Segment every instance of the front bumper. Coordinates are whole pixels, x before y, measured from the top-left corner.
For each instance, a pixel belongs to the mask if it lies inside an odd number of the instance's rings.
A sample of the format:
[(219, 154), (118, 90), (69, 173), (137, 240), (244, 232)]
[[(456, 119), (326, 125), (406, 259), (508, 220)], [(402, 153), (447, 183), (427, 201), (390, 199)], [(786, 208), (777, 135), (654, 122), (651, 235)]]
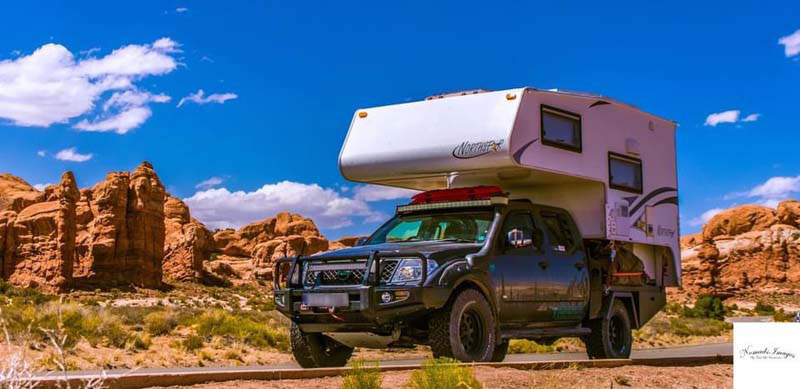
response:
[[(423, 263), (422, 281), (413, 284), (391, 285), (380, 284), (378, 277), (371, 276), (375, 269), (379, 269), (380, 258), (417, 257), (425, 258), (417, 253), (383, 253), (373, 252), (367, 260), (367, 269), (372, 269), (365, 278), (363, 284), (343, 286), (320, 286), (310, 287), (302, 284), (305, 275), (298, 273), (293, 277), (294, 272), (301, 272), (303, 261), (318, 261), (318, 258), (283, 258), (276, 263), (274, 296), (277, 309), (294, 322), (305, 332), (361, 332), (390, 333), (397, 327), (423, 317), (432, 310), (439, 308), (445, 304), (449, 296), (447, 288), (425, 284), (428, 279), (427, 263)], [(348, 306), (331, 308), (325, 307), (311, 307), (303, 305), (303, 295), (318, 293), (346, 293), (348, 297)], [(396, 292), (408, 292), (408, 298), (382, 303), (381, 294), (388, 292), (394, 296)], [(351, 258), (329, 257), (326, 261), (332, 261)], [(294, 277), (296, 282), (291, 282)]]

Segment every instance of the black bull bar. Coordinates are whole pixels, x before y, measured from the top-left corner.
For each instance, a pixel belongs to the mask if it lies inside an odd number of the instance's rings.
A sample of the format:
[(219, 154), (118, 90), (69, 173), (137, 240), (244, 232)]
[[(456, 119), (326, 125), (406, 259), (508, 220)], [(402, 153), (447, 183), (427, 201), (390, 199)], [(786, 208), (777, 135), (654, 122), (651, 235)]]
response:
[(428, 275), (428, 261), (427, 257), (417, 252), (389, 252), (373, 251), (366, 255), (331, 254), (323, 256), (298, 256), (281, 258), (276, 261), (273, 276), (274, 288), (276, 292), (289, 289), (304, 288), (303, 282), (305, 275), (303, 271), (305, 262), (323, 263), (347, 260), (361, 260), (366, 259), (365, 275), (362, 282), (362, 286), (377, 286), (381, 283), (380, 270), (381, 259), (410, 258), (418, 258), (421, 262), (421, 278), (418, 282), (419, 286), (425, 285)]

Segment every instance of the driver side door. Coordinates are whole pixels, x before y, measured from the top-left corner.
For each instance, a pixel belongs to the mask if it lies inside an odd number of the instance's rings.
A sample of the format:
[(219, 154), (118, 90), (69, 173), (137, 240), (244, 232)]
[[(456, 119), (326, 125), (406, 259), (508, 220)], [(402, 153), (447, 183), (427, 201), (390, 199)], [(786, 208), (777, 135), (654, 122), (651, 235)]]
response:
[(542, 249), (542, 229), (536, 225), (536, 220), (529, 211), (516, 211), (507, 215), (504, 221), (499, 240), (496, 244), (498, 251), (494, 259), (492, 277), (494, 281), (496, 294), (499, 298), (499, 302), (501, 322), (526, 322), (546, 320), (548, 312), (539, 295), (539, 284), (547, 279), (546, 266), (541, 266), (545, 262), (545, 255)]

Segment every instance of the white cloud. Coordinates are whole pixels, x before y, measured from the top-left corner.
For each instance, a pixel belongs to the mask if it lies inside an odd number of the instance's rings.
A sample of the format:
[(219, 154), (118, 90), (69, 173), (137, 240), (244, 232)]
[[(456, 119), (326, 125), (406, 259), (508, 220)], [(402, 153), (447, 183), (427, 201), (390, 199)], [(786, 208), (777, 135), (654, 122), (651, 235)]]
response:
[(354, 198), (369, 202), (387, 200), (393, 200), (405, 198), (408, 198), (420, 192), (417, 191), (401, 188), (377, 185), (364, 185), (354, 188)]
[(100, 50), (100, 48), (94, 47), (87, 50), (83, 50), (79, 51), (79, 53), (81, 56), (85, 56), (87, 57), (92, 55), (93, 53), (101, 51)]
[(750, 114), (740, 120), (741, 110), (729, 110), (717, 113), (713, 113), (707, 116), (706, 120), (704, 125), (713, 127), (719, 124), (724, 123), (749, 122), (755, 122), (760, 118), (761, 114), (757, 113)]
[(724, 210), (720, 208), (713, 208), (703, 213), (698, 217), (692, 219), (688, 222), (692, 226), (700, 226), (704, 224), (710, 220), (714, 216)]
[(778, 177), (770, 177), (767, 181), (755, 187), (748, 192), (748, 197), (775, 198), (786, 198), (792, 194), (800, 192), (800, 176), (794, 177)]
[(214, 63), (215, 61), (211, 58), (210, 57), (203, 55), (200, 60), (201, 62), (205, 62)]
[(761, 114), (757, 113), (755, 113), (747, 116), (740, 121), (745, 122), (754, 122), (758, 120), (760, 118)]
[(179, 7), (174, 10), (178, 13), (188, 12), (188, 8), (184, 7)]
[(199, 183), (195, 186), (196, 189), (200, 189), (204, 190), (212, 188), (221, 184), (224, 182), (224, 179), (219, 177), (210, 177), (210, 178)]
[(56, 159), (64, 161), (75, 162), (85, 162), (90, 160), (93, 158), (93, 154), (82, 154), (78, 153), (75, 147), (65, 149), (58, 152), (55, 156)]
[[(11, 60), (0, 61), (0, 118), (6, 119), (19, 126), (47, 127), (56, 123), (65, 123), (74, 118), (85, 115), (89, 116), (107, 92), (115, 92), (112, 96), (128, 93), (151, 96), (137, 105), (128, 100), (125, 104), (113, 103), (104, 110), (80, 121), (76, 129), (91, 131), (112, 131), (124, 133), (140, 125), (149, 117), (150, 110), (144, 104), (163, 101), (164, 95), (152, 95), (137, 88), (135, 83), (146, 77), (166, 74), (177, 68), (178, 63), (172, 54), (179, 52), (180, 45), (169, 38), (161, 38), (150, 44), (124, 46), (100, 58), (90, 56), (95, 50), (89, 49), (85, 55), (90, 57), (77, 59), (67, 48), (59, 44), (45, 44), (31, 54)], [(131, 108), (141, 108), (131, 113), (126, 113), (127, 120), (110, 120), (116, 115), (125, 113)], [(131, 121), (132, 113), (138, 113), (139, 120)]]
[(316, 184), (306, 184), (288, 181), (272, 184), (267, 184), (252, 192), (238, 191), (232, 192), (225, 188), (210, 189), (198, 192), (184, 200), (192, 211), (192, 215), (205, 223), (212, 228), (236, 228), (251, 222), (265, 219), (283, 211), (291, 211), (313, 219), (319, 227), (333, 229), (353, 225), (355, 217), (370, 222), (381, 220), (386, 216), (371, 209), (365, 201), (346, 197), (332, 189), (324, 188)]
[(152, 114), (150, 107), (133, 107), (126, 110), (122, 111), (115, 115), (92, 122), (85, 119), (74, 125), (73, 127), (79, 130), (93, 132), (104, 132), (113, 131), (119, 134), (124, 134), (133, 129), (138, 127), (146, 121)]
[(778, 41), (779, 44), (784, 45), (785, 53), (786, 57), (792, 57), (796, 55), (800, 54), (800, 29), (791, 34), (780, 38)]
[(800, 195), (800, 176), (794, 177), (787, 177), (777, 176), (770, 178), (763, 183), (756, 186), (749, 190), (740, 192), (736, 192), (728, 194), (724, 197), (725, 199), (746, 198), (751, 198), (757, 204), (775, 208), (779, 202), (796, 196)]
[(706, 119), (705, 124), (707, 126), (715, 126), (720, 123), (733, 123), (739, 120), (740, 110), (729, 110), (723, 112), (710, 114)]
[(46, 155), (46, 151), (44, 150), (40, 150), (36, 152), (39, 157), (45, 157)]
[(52, 185), (54, 184), (52, 183), (45, 183), (41, 184), (34, 184), (33, 187), (38, 190), (41, 191), (43, 191), (47, 186)]
[(189, 95), (181, 99), (176, 107), (180, 107), (187, 101), (196, 103), (198, 104), (217, 103), (221, 104), (228, 100), (230, 100), (238, 98), (238, 95), (233, 93), (213, 94), (204, 97), (204, 92), (201, 88), (195, 93), (189, 94)]

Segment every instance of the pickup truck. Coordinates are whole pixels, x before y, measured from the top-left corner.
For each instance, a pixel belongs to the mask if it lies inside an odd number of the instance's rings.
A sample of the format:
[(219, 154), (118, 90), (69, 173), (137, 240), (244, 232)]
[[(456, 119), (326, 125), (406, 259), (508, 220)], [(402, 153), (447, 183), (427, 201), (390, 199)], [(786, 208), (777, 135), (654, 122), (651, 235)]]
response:
[(420, 344), (430, 345), (433, 356), (480, 362), (503, 361), (511, 339), (531, 339), (547, 345), (562, 337), (580, 337), (590, 358), (628, 358), (631, 352), (632, 328), (639, 328), (665, 304), (664, 288), (648, 281), (642, 272), (615, 272), (616, 245), (607, 241), (584, 241), (569, 212), (559, 208), (535, 204), (527, 199), (511, 199), (496, 186), (429, 191), (415, 196), (411, 204), (397, 207), (397, 214), (358, 246), (306, 257), (286, 258), (276, 261), (274, 295), (277, 309), (291, 320), (291, 345), (295, 359), (303, 368), (345, 366), (355, 347), (385, 348), (410, 347)]

